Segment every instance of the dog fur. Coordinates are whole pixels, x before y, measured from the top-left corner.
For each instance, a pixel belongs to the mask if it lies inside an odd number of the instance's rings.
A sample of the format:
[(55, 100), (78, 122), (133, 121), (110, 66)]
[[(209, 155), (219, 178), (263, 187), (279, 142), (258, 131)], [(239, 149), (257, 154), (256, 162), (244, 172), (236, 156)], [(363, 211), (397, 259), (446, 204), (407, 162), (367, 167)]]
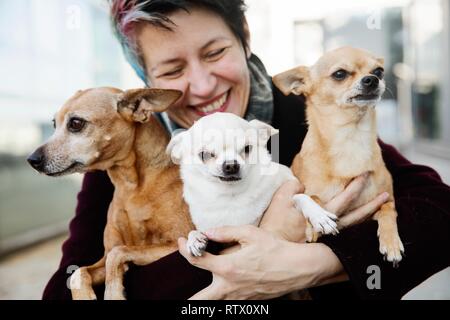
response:
[[(105, 299), (124, 299), (123, 276), (128, 263), (143, 265), (151, 263), (172, 252), (177, 250), (177, 238), (186, 237), (193, 228), (187, 206), (182, 197), (182, 183), (179, 173), (179, 167), (173, 164), (165, 152), (169, 137), (162, 126), (151, 113), (163, 111), (179, 98), (181, 92), (175, 90), (139, 89), (124, 91), (113, 88), (96, 88), (78, 92), (67, 101), (55, 117), (56, 129), (49, 141), (35, 151), (28, 159), (36, 170), (51, 176), (95, 170), (106, 170), (115, 188), (113, 199), (109, 207), (106, 227), (104, 233), (105, 253), (101, 260), (90, 266), (80, 268), (72, 275), (70, 280), (73, 299), (96, 299), (92, 286), (104, 282), (106, 286)], [(80, 126), (80, 119), (85, 124)]]
[[(351, 204), (350, 211), (367, 203), (383, 192), (389, 192), (389, 199), (373, 216), (378, 222), (379, 249), (386, 259), (396, 265), (401, 261), (404, 248), (398, 233), (392, 179), (383, 161), (377, 140), (375, 104), (380, 100), (386, 86), (380, 72), (383, 67), (383, 60), (364, 50), (348, 47), (344, 47), (324, 54), (311, 68), (302, 66), (283, 72), (273, 78), (274, 84), (285, 94), (305, 95), (307, 102), (306, 114), (309, 127), (300, 152), (295, 158), (292, 165), (293, 172), (305, 186), (305, 194), (316, 196), (325, 203), (344, 190), (351, 180), (366, 172), (370, 173), (367, 185), (359, 197)], [(342, 75), (342, 70), (347, 74), (344, 79), (338, 80)], [(373, 87), (368, 89), (369, 81)]]
[[(190, 233), (188, 238), (187, 247), (191, 254), (195, 256), (200, 256), (207, 245), (207, 238), (202, 232), (214, 227), (244, 225), (258, 225), (276, 190), (285, 182), (292, 179), (296, 179), (289, 168), (272, 161), (266, 147), (268, 139), (279, 131), (269, 125), (257, 120), (247, 121), (230, 113), (217, 113), (200, 118), (190, 129), (179, 134), (172, 138), (167, 149), (175, 162), (179, 163), (184, 186), (184, 197), (189, 206), (192, 219), (197, 230)], [(337, 233), (337, 227), (335, 222), (336, 216), (324, 210), (309, 197), (303, 194), (294, 195), (295, 205), (311, 223), (314, 230), (326, 233)]]

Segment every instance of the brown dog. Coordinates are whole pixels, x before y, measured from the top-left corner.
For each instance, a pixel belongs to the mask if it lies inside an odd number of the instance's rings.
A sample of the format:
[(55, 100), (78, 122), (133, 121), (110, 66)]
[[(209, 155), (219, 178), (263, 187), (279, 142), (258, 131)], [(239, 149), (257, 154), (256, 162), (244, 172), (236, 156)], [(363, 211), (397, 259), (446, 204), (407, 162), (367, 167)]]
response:
[(94, 170), (106, 170), (115, 187), (113, 199), (109, 207), (104, 237), (105, 254), (103, 258), (93, 265), (79, 268), (71, 277), (71, 289), (73, 299), (96, 299), (92, 286), (104, 282), (106, 283), (105, 299), (124, 299), (123, 275), (129, 262), (139, 265), (149, 264), (172, 252), (177, 250), (177, 238), (186, 237), (193, 228), (187, 207), (182, 196), (182, 182), (179, 175), (179, 169), (165, 152), (170, 137), (152, 113), (163, 111), (180, 97), (181, 92), (175, 90), (143, 89), (123, 91), (112, 88), (98, 88), (77, 92), (55, 116), (56, 131), (48, 142), (36, 150), (27, 160), (37, 170), (51, 176)]
[(319, 198), (321, 202), (326, 203), (343, 190), (352, 179), (366, 172), (370, 172), (367, 185), (357, 200), (352, 203), (350, 210), (365, 204), (383, 192), (389, 192), (389, 199), (374, 216), (378, 223), (379, 249), (386, 259), (396, 265), (401, 260), (404, 249), (398, 233), (394, 200), (392, 179), (384, 164), (377, 140), (375, 106), (386, 89), (383, 77), (383, 59), (377, 58), (366, 51), (349, 47), (345, 47), (326, 53), (312, 68), (300, 67), (281, 73), (273, 78), (274, 83), (285, 94), (305, 95), (307, 102), (306, 112), (309, 128), (300, 152), (295, 158), (292, 165), (293, 172), (305, 186), (305, 193)]

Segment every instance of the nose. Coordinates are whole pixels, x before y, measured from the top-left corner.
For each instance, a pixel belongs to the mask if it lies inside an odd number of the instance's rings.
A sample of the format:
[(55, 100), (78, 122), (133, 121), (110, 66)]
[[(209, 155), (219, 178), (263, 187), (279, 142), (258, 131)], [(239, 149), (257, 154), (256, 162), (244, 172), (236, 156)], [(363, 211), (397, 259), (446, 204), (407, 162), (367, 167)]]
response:
[(191, 93), (195, 96), (202, 98), (211, 98), (211, 95), (213, 95), (217, 84), (217, 79), (207, 67), (199, 63), (199, 64), (192, 66), (189, 75), (189, 88)]
[(368, 89), (372, 89), (376, 88), (379, 84), (379, 79), (375, 76), (366, 76), (361, 80), (362, 86)]
[(239, 163), (235, 160), (231, 161), (225, 161), (222, 166), (222, 170), (225, 175), (234, 175), (238, 173), (240, 169), (240, 167)]
[(34, 168), (39, 171), (41, 171), (43, 168), (44, 161), (45, 157), (44, 154), (43, 149), (44, 148), (40, 147), (27, 158), (28, 163)]

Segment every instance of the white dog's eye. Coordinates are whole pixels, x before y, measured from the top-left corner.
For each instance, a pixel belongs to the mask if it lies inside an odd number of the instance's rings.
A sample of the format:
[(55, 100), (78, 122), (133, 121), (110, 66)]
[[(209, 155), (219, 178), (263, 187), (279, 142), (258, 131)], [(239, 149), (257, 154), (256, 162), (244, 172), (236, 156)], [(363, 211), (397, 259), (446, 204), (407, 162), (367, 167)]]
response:
[(200, 159), (204, 162), (205, 162), (211, 159), (212, 158), (213, 158), (216, 156), (212, 153), (207, 151), (203, 151), (201, 152), (200, 152), (198, 156), (199, 156)]
[(243, 152), (246, 154), (244, 155), (249, 155), (252, 150), (252, 145), (246, 145), (243, 150)]

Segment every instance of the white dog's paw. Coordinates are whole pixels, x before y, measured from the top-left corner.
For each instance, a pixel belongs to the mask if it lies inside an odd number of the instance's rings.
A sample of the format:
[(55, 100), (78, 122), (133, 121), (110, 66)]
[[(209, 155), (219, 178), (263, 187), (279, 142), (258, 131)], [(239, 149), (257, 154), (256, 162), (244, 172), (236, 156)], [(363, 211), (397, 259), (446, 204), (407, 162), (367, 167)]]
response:
[(200, 257), (203, 253), (207, 246), (208, 240), (208, 238), (201, 232), (196, 230), (189, 232), (187, 243), (186, 242), (187, 249), (192, 256)]
[(336, 215), (325, 210), (313, 200), (308, 196), (304, 194), (298, 194), (293, 197), (296, 208), (302, 211), (303, 215), (308, 219), (312, 226), (315, 232), (326, 234), (335, 234), (339, 233), (337, 223), (338, 218)]
[(337, 223), (336, 221), (338, 220), (337, 216), (323, 209), (320, 211), (318, 211), (309, 217), (309, 220), (311, 224), (316, 232), (320, 232), (323, 234), (335, 234), (339, 233)]

